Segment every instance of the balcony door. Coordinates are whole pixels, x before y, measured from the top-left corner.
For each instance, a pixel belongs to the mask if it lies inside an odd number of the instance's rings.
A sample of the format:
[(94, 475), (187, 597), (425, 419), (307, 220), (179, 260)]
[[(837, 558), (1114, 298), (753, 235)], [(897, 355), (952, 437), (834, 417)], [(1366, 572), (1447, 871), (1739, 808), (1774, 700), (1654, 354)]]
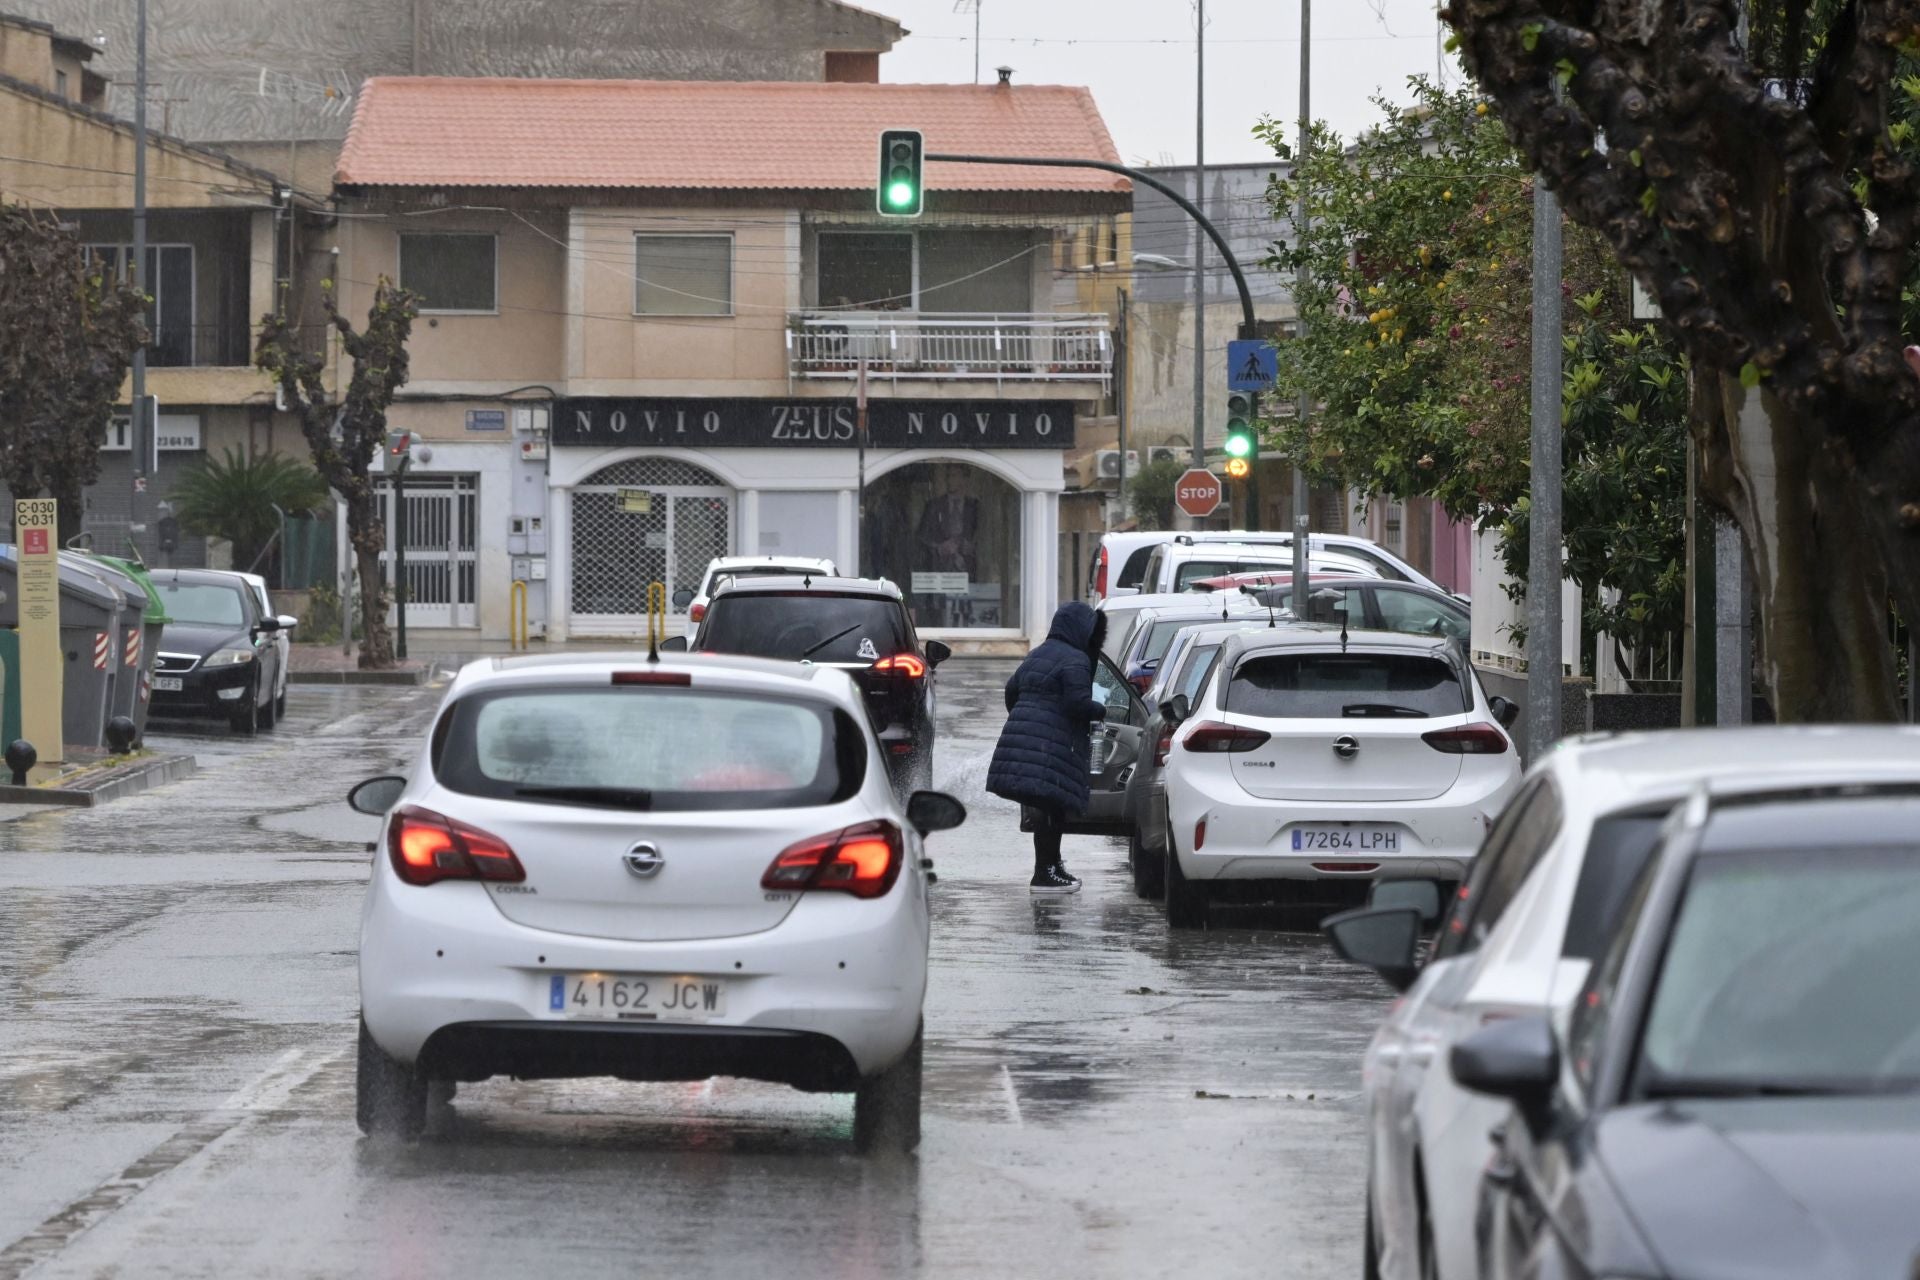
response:
[[(148, 360), (154, 367), (186, 367), (196, 364), (196, 315), (194, 247), (187, 244), (148, 245), (146, 265), (146, 287), (153, 300), (148, 309), (147, 320), (151, 336), (148, 349)], [(131, 245), (92, 244), (85, 246), (88, 263), (99, 265), (110, 278), (131, 282), (133, 254)]]

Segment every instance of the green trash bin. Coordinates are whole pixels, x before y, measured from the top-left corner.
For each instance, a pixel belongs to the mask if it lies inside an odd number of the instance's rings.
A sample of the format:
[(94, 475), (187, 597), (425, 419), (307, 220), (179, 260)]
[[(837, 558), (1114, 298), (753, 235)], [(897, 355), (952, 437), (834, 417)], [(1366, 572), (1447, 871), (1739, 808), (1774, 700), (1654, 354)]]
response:
[(0, 629), (0, 749), (21, 738), (21, 685), (19, 663), (19, 637), (17, 631), (10, 629)]
[(136, 742), (143, 741), (151, 698), (152, 675), (157, 658), (162, 628), (169, 621), (161, 598), (145, 566), (136, 561), (105, 555), (89, 555), (134, 602), (144, 596), (145, 606), (137, 615), (129, 611), (117, 635), (114, 656), (117, 672), (112, 694), (112, 715), (127, 715), (136, 725)]

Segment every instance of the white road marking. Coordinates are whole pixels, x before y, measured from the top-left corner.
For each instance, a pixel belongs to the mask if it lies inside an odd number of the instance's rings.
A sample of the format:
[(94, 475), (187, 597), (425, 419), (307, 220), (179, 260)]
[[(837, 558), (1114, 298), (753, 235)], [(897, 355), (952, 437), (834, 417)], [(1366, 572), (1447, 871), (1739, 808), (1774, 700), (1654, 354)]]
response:
[(1012, 1123), (1017, 1127), (1023, 1127), (1023, 1121), (1017, 1093), (1009, 1068), (1003, 1063), (1001, 1069), (1001, 1077), (1002, 1089)]

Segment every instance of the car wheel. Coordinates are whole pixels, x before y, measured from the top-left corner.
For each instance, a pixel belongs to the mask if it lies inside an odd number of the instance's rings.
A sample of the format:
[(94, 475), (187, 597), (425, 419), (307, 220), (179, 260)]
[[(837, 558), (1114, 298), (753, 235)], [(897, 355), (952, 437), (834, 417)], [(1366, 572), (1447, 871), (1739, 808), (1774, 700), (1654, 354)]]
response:
[(1164, 871), (1164, 891), (1167, 919), (1170, 927), (1177, 929), (1204, 929), (1208, 925), (1206, 885), (1190, 881), (1182, 871), (1173, 840), (1169, 837), (1163, 861)]
[(420, 1072), (393, 1059), (375, 1043), (362, 1019), (359, 1028), (356, 1085), (356, 1120), (361, 1132), (370, 1137), (390, 1137), (410, 1141), (417, 1139), (424, 1130), (429, 1091), (427, 1078)]
[(924, 1031), (920, 1031), (903, 1057), (880, 1073), (861, 1081), (856, 1089), (854, 1113), (854, 1145), (861, 1154), (911, 1153), (920, 1142), (923, 1047)]
[(265, 705), (259, 709), (259, 726), (264, 729), (270, 729), (274, 727), (278, 720), (276, 699), (269, 697)]
[(274, 706), (276, 719), (283, 720), (287, 713), (287, 705), (288, 697), (286, 689), (282, 688), (275, 700)]
[(1129, 838), (1129, 861), (1135, 894), (1142, 899), (1157, 900), (1163, 896), (1165, 889), (1165, 864), (1163, 858), (1152, 855), (1145, 847), (1137, 827)]
[(230, 719), (230, 727), (236, 735), (251, 736), (257, 732), (260, 720), (258, 702), (258, 689), (250, 685), (242, 699), (242, 709), (234, 714)]

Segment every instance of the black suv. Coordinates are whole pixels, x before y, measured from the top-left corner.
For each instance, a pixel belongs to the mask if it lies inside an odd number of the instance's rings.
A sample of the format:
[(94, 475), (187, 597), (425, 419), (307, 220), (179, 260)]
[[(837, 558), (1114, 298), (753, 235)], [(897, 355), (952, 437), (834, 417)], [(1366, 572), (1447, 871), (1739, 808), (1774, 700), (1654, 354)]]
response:
[(688, 649), (812, 663), (845, 669), (864, 691), (869, 714), (888, 756), (891, 777), (901, 794), (930, 788), (935, 731), (935, 668), (951, 654), (947, 645), (919, 639), (900, 589), (886, 580), (807, 576), (734, 578), (715, 593)]

